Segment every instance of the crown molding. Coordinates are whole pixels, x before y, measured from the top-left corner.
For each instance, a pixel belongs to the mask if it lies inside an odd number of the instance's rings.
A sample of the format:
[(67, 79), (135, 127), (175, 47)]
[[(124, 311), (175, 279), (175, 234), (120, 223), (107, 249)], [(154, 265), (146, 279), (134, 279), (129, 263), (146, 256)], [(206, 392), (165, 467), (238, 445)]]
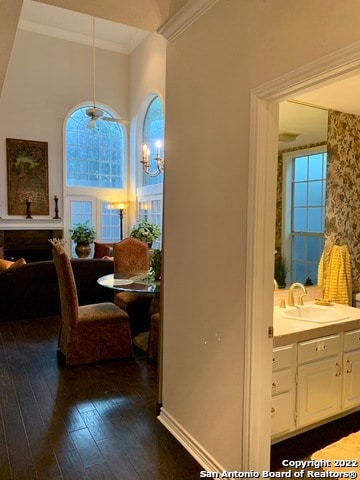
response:
[(179, 11), (158, 28), (157, 32), (169, 41), (173, 41), (175, 39), (191, 26), (194, 22), (208, 11), (218, 0), (191, 0), (183, 6)]

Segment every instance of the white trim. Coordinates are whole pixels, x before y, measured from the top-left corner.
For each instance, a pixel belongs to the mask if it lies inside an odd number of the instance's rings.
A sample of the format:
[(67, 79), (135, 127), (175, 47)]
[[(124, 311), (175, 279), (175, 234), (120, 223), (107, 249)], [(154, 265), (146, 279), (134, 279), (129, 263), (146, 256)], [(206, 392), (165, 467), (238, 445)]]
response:
[(274, 231), (275, 205), (269, 213), (269, 199), (275, 192), (276, 179), (269, 169), (268, 161), (273, 165), (277, 156), (277, 131), (274, 131), (275, 111), (270, 101), (279, 102), (322, 85), (331, 83), (339, 77), (349, 76), (360, 69), (360, 41), (352, 45), (261, 86), (251, 92), (250, 144), (249, 163), (249, 192), (247, 254), (247, 305), (245, 321), (246, 332), (245, 345), (245, 358), (244, 411), (243, 460), (242, 465), (244, 472), (251, 469), (260, 470), (269, 460), (270, 432), (270, 415), (269, 404), (270, 388), (263, 398), (259, 398), (259, 385), (269, 383), (269, 365), (271, 365), (271, 355), (266, 359), (269, 350), (264, 328), (272, 320), (272, 279), (269, 274), (273, 267), (274, 253), (273, 246)]
[(166, 428), (193, 457), (201, 466), (209, 472), (222, 472), (226, 470), (212, 457), (209, 454), (167, 411), (162, 406), (158, 419)]
[[(273, 296), (272, 292), (274, 267), (275, 217), (277, 161), (278, 106), (261, 100), (252, 93), (251, 100), (249, 171), (249, 194), (246, 278), (247, 278), (245, 323), (244, 410), (244, 434), (241, 465), (244, 471), (254, 469), (259, 471), (268, 469), (268, 459), (270, 455), (270, 442), (271, 428), (270, 423), (271, 397), (271, 367), (272, 339), (268, 337), (268, 328), (272, 326)], [(272, 254), (271, 259), (269, 254), (270, 250)]]
[(194, 0), (185, 4), (180, 10), (157, 29), (157, 32), (165, 38), (170, 41), (174, 40), (191, 26), (194, 22), (208, 11), (219, 0)]

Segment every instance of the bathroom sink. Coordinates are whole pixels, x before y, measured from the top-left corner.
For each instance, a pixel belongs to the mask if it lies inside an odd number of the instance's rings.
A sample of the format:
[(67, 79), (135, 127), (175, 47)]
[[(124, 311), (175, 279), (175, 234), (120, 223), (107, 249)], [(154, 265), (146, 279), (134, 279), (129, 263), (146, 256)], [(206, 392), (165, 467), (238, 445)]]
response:
[(286, 318), (317, 323), (329, 323), (344, 320), (350, 317), (332, 306), (304, 305), (300, 306), (287, 307), (284, 309), (278, 309), (278, 311), (281, 316)]

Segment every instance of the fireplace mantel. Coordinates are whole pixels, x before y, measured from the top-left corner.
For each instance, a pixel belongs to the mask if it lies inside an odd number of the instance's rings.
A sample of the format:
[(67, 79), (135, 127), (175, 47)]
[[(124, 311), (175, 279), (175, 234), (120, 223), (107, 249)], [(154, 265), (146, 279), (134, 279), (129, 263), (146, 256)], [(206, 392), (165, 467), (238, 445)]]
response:
[(31, 219), (7, 218), (0, 218), (0, 230), (52, 230), (50, 229), (59, 230), (63, 230), (63, 219), (39, 219), (35, 218)]

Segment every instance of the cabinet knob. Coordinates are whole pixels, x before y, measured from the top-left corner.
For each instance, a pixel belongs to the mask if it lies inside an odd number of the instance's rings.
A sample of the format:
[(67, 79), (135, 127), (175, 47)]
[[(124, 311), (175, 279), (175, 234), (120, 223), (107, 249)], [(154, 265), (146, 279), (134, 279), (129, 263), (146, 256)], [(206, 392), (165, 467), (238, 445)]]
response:
[(272, 389), (275, 389), (276, 387), (276, 383), (272, 383)]

